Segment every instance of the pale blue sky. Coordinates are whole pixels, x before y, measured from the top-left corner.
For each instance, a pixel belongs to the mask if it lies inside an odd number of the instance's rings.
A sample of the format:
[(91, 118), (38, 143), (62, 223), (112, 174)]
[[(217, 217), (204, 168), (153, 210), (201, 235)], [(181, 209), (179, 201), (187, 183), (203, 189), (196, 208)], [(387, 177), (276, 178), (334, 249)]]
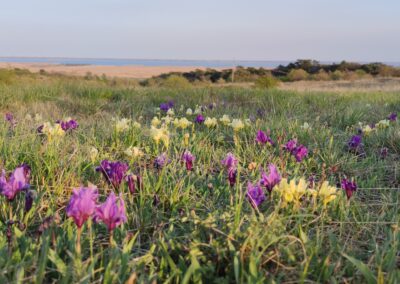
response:
[(161, 59), (207, 59), (290, 60), (301, 58), (313, 58), (321, 60), (400, 61), (400, 0), (198, 0), (23, 0), (3, 0), (0, 4), (0, 56), (91, 57)]

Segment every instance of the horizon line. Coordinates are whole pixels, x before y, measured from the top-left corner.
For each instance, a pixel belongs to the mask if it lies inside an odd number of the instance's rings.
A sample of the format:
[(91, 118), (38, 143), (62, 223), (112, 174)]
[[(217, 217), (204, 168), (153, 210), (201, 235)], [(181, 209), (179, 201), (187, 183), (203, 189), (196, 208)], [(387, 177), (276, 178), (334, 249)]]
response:
[(284, 59), (222, 59), (191, 59), (183, 58), (185, 59), (167, 58), (146, 58), (112, 57), (87, 57), (53, 56), (2, 56), (1, 54), (0, 59), (11, 58), (26, 59), (30, 58), (33, 59), (37, 58), (38, 59), (85, 59), (94, 60), (98, 59), (103, 60), (127, 60), (160, 61), (200, 61), (229, 62), (236, 62), (234, 61), (249, 62), (295, 62), (299, 60), (314, 60), (320, 62), (339, 63), (344, 61), (348, 62), (365, 63), (400, 63), (400, 60), (387, 60), (383, 61), (373, 60), (355, 60), (351, 59), (331, 60), (322, 60), (310, 58)]

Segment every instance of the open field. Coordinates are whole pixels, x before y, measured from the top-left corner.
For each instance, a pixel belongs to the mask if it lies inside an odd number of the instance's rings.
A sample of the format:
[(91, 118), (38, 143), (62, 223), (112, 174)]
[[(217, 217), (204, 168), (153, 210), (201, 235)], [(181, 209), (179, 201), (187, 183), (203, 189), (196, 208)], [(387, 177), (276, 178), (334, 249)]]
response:
[(355, 80), (351, 81), (347, 80), (329, 81), (302, 81), (286, 83), (282, 84), (279, 89), (284, 90), (290, 91), (309, 92), (400, 92), (400, 78), (369, 78), (371, 79)]
[(16, 68), (28, 70), (32, 72), (37, 73), (43, 70), (49, 73), (53, 73), (74, 76), (84, 76), (90, 73), (94, 75), (101, 76), (104, 74), (109, 77), (124, 78), (133, 78), (140, 79), (147, 78), (170, 72), (185, 72), (197, 69), (203, 70), (206, 68), (196, 67), (164, 66), (111, 66), (89, 65), (65, 65), (57, 64), (35, 63), (10, 63), (0, 62), (0, 68), (7, 68), (12, 69)]
[[(206, 86), (177, 89), (141, 87), (135, 83), (42, 75), (23, 75), (0, 85), (0, 112), (12, 114), (0, 120), (0, 137), (1, 168), (7, 173), (0, 181), (0, 283), (123, 283), (148, 282), (157, 283), (400, 283), (400, 122), (391, 114), (400, 113), (400, 91), (396, 88), (336, 89), (283, 84), (280, 89), (264, 90), (243, 86)], [(96, 204), (102, 204), (113, 191), (124, 200), (125, 213), (121, 203), (90, 210), (91, 199), (83, 206), (70, 201), (74, 188), (97, 186)], [(19, 175), (7, 176), (22, 164), (27, 164)], [(58, 124), (57, 120), (69, 121), (68, 116), (79, 124)], [(115, 167), (106, 165), (103, 160), (123, 162)], [(278, 172), (271, 175), (269, 165), (275, 165)], [(14, 189), (16, 196), (5, 194)], [(357, 189), (348, 186), (353, 181)]]

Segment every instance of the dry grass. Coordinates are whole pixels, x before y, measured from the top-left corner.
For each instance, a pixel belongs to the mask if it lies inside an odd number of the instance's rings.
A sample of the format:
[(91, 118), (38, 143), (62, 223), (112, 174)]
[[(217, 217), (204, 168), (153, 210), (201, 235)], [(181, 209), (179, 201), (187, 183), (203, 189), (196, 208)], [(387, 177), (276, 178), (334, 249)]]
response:
[(306, 81), (290, 82), (284, 83), (280, 85), (279, 89), (292, 91), (309, 92), (343, 92), (347, 91), (356, 92), (395, 92), (400, 91), (400, 78), (374, 78), (370, 79), (366, 79), (350, 81), (345, 80), (333, 81)]

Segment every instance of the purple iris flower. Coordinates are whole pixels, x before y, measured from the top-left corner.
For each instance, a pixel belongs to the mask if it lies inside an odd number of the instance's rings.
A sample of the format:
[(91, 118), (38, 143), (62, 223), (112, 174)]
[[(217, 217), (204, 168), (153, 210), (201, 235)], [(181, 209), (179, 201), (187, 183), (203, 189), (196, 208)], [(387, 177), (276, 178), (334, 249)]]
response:
[(226, 158), (221, 161), (221, 164), (225, 167), (228, 172), (228, 179), (230, 186), (233, 186), (236, 182), (237, 171), (237, 167), (238, 161), (233, 154), (229, 152), (226, 157)]
[(140, 175), (138, 175), (131, 174), (126, 176), (126, 180), (128, 185), (128, 187), (131, 193), (133, 194), (136, 192), (136, 188), (140, 189), (139, 190), (143, 188), (142, 179)]
[(227, 170), (234, 168), (236, 169), (238, 162), (238, 161), (234, 155), (230, 152), (229, 152), (226, 157), (226, 158), (221, 161), (221, 164), (227, 168), (225, 169), (229, 169)]
[(284, 147), (284, 149), (288, 151), (296, 158), (297, 162), (301, 162), (308, 154), (308, 149), (303, 145), (297, 145), (297, 140), (295, 139), (291, 139), (293, 140), (289, 140)]
[(103, 204), (97, 206), (95, 210), (94, 217), (95, 222), (102, 221), (106, 225), (109, 232), (111, 232), (118, 226), (126, 222), (127, 220), (124, 201), (121, 194), (117, 198), (114, 193), (115, 192), (111, 192), (111, 193)]
[(356, 181), (351, 181), (347, 179), (343, 179), (341, 183), (341, 185), (342, 189), (346, 191), (346, 195), (349, 200), (352, 197), (353, 193), (353, 192), (357, 190), (357, 186), (355, 182)]
[(291, 139), (293, 140), (289, 140), (284, 147), (284, 149), (290, 152), (293, 152), (297, 146), (297, 140), (295, 139)]
[(387, 157), (389, 150), (387, 147), (383, 147), (382, 149), (381, 147), (380, 154), (381, 159), (385, 159)]
[(75, 188), (72, 195), (69, 203), (66, 209), (68, 217), (73, 217), (74, 221), (78, 228), (81, 228), (86, 221), (95, 213), (96, 208), (96, 204), (98, 196), (98, 192), (96, 187), (92, 185), (93, 186), (85, 187)]
[(308, 178), (309, 188), (313, 189), (315, 186), (315, 184), (316, 178), (314, 174), (313, 174)]
[(156, 157), (154, 164), (155, 168), (160, 169), (161, 169), (165, 166), (171, 162), (171, 161), (168, 157), (166, 153), (163, 153)]
[(199, 116), (198, 114), (195, 120), (196, 123), (201, 124), (205, 121), (205, 119), (203, 115), (199, 114)]
[(29, 183), (30, 171), (29, 166), (23, 165), (16, 168), (12, 174), (7, 178), (4, 169), (0, 178), (0, 193), (6, 197), (9, 201), (13, 201), (15, 197), (18, 192), (23, 191), (29, 189), (30, 185)]
[(160, 203), (160, 199), (158, 195), (156, 194), (154, 194), (153, 199), (152, 205), (155, 207), (157, 207)]
[(269, 170), (269, 174), (267, 175), (268, 174), (264, 171), (262, 171), (261, 176), (260, 185), (264, 186), (268, 190), (269, 194), (275, 186), (280, 183), (281, 179), (281, 177), (275, 165), (273, 164), (269, 164), (268, 168)]
[(60, 124), (61, 128), (65, 131), (77, 129), (79, 125), (76, 121), (72, 119), (67, 121), (63, 121), (59, 120), (55, 122), (59, 124)]
[(11, 127), (15, 127), (17, 123), (12, 113), (6, 113), (5, 116), (5, 120), (9, 122), (11, 126)]
[(189, 151), (187, 150), (186, 149), (182, 155), (182, 159), (185, 163), (186, 164), (186, 168), (189, 172), (190, 171), (193, 169), (193, 163), (195, 159), (195, 156)]
[(308, 154), (308, 149), (303, 145), (299, 145), (292, 151), (292, 155), (296, 158), (297, 162), (301, 162)]
[(360, 135), (353, 135), (349, 141), (348, 142), (348, 146), (350, 150), (357, 150), (362, 144), (361, 145), (362, 140), (362, 136)]
[(160, 109), (161, 110), (165, 112), (167, 112), (169, 109), (169, 107), (167, 103), (161, 103), (159, 107)]
[(265, 194), (260, 185), (258, 184), (254, 185), (250, 182), (248, 182), (247, 189), (247, 197), (251, 204), (254, 208), (258, 208), (265, 200), (266, 199)]
[(173, 101), (170, 101), (167, 103), (169, 108), (173, 108), (175, 104)]
[(126, 180), (128, 185), (129, 190), (133, 195), (136, 191), (136, 184), (137, 180), (136, 176), (135, 176), (131, 174), (131, 175), (126, 176)]
[(264, 144), (269, 143), (272, 147), (274, 144), (274, 143), (270, 137), (269, 135), (269, 131), (266, 133), (261, 130), (260, 129), (257, 133), (256, 137), (256, 141), (260, 144), (266, 145)]
[(9, 122), (12, 122), (14, 119), (14, 117), (12, 113), (6, 113), (5, 116), (5, 120)]
[(237, 174), (237, 170), (236, 168), (232, 168), (228, 170), (228, 180), (231, 187), (233, 187), (235, 185), (236, 181)]
[(257, 116), (262, 118), (263, 117), (265, 116), (265, 110), (263, 109), (257, 109)]
[(24, 208), (25, 212), (29, 212), (31, 209), (33, 205), (33, 202), (37, 195), (35, 191), (31, 190), (27, 190), (25, 194), (25, 204)]
[(44, 125), (40, 125), (37, 129), (37, 133), (39, 134), (43, 134), (43, 131)]
[(107, 160), (103, 160), (100, 165), (96, 169), (96, 171), (101, 172), (109, 183), (111, 183), (114, 187), (115, 188), (119, 188), (119, 187), (127, 172), (129, 168), (128, 164), (119, 161), (113, 162), (111, 162)]
[(174, 102), (172, 101), (167, 102), (169, 103), (161, 103), (159, 107), (161, 108), (159, 109), (163, 111), (166, 112), (170, 109), (174, 107)]
[(392, 122), (397, 120), (397, 113), (393, 112), (388, 116), (388, 120), (392, 121)]

